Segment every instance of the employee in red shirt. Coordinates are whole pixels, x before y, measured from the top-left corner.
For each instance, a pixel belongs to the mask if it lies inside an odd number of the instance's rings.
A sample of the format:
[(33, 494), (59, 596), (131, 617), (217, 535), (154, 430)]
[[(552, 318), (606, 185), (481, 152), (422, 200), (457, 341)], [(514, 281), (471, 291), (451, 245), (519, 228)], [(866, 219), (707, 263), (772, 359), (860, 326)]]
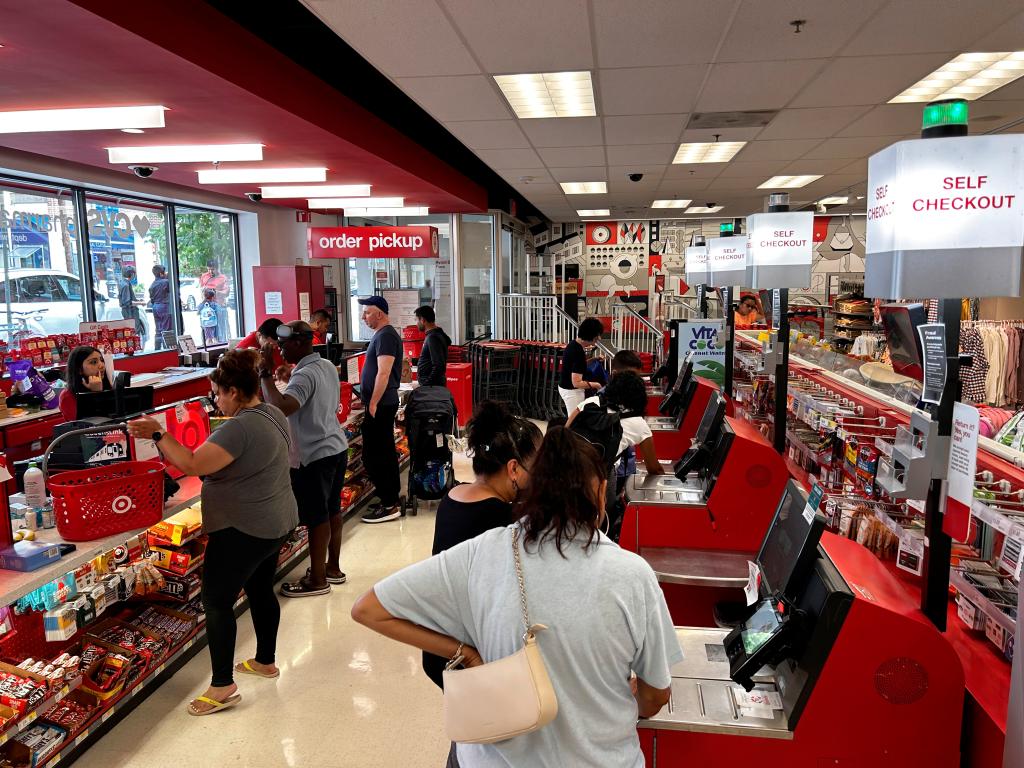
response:
[(324, 344), (328, 344), (327, 334), (330, 324), (332, 318), (328, 310), (322, 308), (314, 311), (310, 318), (309, 324), (313, 330), (314, 336), (313, 341), (314, 345)]
[(82, 393), (107, 391), (113, 389), (105, 373), (105, 365), (102, 354), (97, 348), (86, 345), (75, 347), (70, 353), (65, 374), (66, 387), (60, 394), (58, 407), (67, 422), (77, 420), (77, 396)]
[(269, 318), (259, 325), (257, 329), (246, 336), (238, 343), (236, 349), (254, 349), (259, 351), (267, 344), (271, 345), (276, 375), (281, 378), (290, 367), (285, 362), (277, 343), (276, 331), (284, 323), (278, 318)]

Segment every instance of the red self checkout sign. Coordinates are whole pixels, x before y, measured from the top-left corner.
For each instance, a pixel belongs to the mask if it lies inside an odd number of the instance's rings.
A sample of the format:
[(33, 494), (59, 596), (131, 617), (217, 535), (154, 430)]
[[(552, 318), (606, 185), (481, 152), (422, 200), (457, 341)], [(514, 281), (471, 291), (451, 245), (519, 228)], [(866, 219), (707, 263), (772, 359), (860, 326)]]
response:
[(361, 226), (357, 227), (314, 227), (309, 229), (307, 235), (308, 251), (310, 258), (437, 258), (439, 254), (438, 232), (435, 227), (427, 226)]

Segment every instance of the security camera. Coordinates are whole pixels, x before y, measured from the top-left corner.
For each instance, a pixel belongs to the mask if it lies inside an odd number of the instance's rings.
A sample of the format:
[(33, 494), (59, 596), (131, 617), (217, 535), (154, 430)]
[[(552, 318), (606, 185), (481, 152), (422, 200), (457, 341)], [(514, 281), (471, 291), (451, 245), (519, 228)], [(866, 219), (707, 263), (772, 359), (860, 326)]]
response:
[(250, 201), (255, 202), (260, 202), (262, 199), (262, 194), (259, 192), (248, 192), (244, 194)]
[(639, 182), (643, 179), (644, 175), (643, 173), (631, 173), (627, 175), (631, 182)]
[(140, 166), (129, 166), (129, 168), (138, 178), (149, 178), (159, 169), (154, 166)]

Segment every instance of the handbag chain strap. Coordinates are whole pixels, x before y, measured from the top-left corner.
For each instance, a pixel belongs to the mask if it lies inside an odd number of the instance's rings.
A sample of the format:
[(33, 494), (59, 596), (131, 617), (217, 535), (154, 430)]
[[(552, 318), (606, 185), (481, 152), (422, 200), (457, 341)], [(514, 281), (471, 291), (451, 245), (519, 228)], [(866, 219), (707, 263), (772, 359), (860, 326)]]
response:
[(523, 639), (524, 643), (535, 635), (531, 625), (528, 612), (526, 590), (518, 542), (519, 528), (517, 524), (513, 529), (512, 537), (515, 568), (519, 586), (521, 606), (525, 628)]

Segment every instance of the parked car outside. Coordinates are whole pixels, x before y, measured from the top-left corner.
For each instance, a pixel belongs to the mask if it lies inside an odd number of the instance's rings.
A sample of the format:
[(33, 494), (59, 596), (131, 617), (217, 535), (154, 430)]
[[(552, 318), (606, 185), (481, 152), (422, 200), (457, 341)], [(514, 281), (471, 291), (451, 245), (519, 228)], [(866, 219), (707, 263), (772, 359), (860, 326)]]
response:
[[(82, 296), (83, 287), (80, 278), (70, 273), (58, 270), (31, 268), (8, 269), (7, 280), (0, 282), (0, 323), (12, 326), (12, 332), (27, 332), (33, 336), (78, 333), (80, 324), (84, 319)], [(118, 303), (93, 290), (98, 320), (115, 320), (122, 319)], [(8, 295), (10, 299), (10, 316), (8, 317)]]

